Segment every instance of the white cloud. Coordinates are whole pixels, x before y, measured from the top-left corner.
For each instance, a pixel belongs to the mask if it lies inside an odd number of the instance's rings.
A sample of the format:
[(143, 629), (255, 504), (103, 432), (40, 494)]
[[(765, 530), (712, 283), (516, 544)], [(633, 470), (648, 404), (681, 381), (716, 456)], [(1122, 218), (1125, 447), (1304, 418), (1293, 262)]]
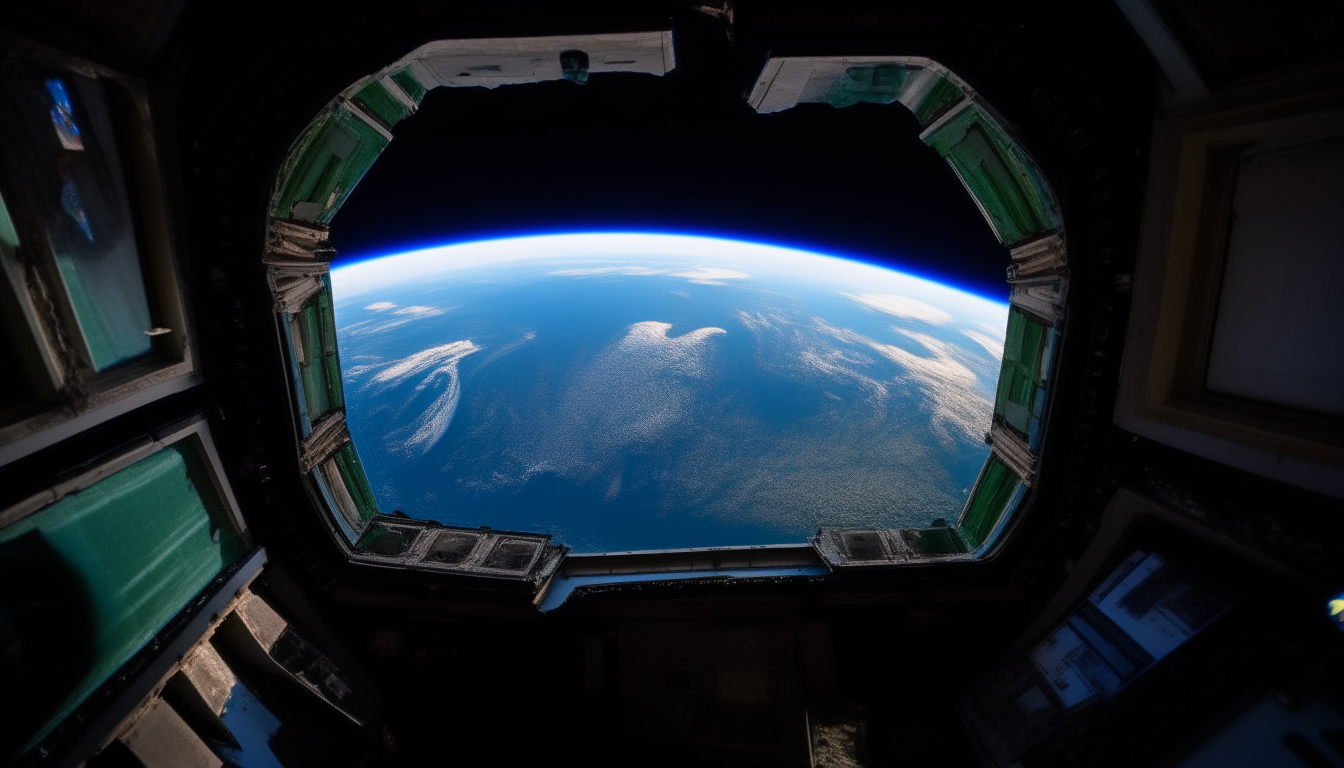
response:
[(473, 373), (478, 371), (502, 357), (530, 343), (536, 339), (537, 334), (533, 331), (528, 331), (519, 339), (496, 349), (489, 355), (478, 363), (473, 369)]
[(663, 268), (629, 265), (622, 266), (578, 268), (564, 269), (551, 272), (552, 275), (585, 277), (594, 276), (663, 276), (683, 278), (694, 284), (725, 285), (725, 280), (738, 280), (750, 278), (750, 274), (730, 269), (711, 267)]
[(857, 382), (861, 387), (880, 400), (888, 395), (887, 387), (880, 381), (855, 369), (854, 365), (870, 365), (872, 361), (847, 355), (842, 350), (830, 350), (822, 352), (809, 349), (801, 351), (799, 358), (805, 368), (820, 374), (840, 378), (850, 378)]
[(894, 316), (939, 325), (951, 323), (954, 319), (950, 313), (928, 304), (906, 297), (896, 295), (871, 293), (863, 294), (842, 293), (842, 295), (868, 308)]
[(455, 360), (467, 354), (478, 351), (481, 349), (470, 340), (462, 340), (424, 350), (389, 364), (372, 378), (372, 383), (385, 384), (399, 384), (409, 378), (447, 361)]
[[(404, 307), (391, 313), (396, 319), (385, 317), (381, 319), (367, 319), (338, 329), (338, 335), (351, 338), (386, 333), (416, 320), (438, 316), (447, 313), (447, 309), (417, 305)], [(365, 308), (381, 312), (398, 306), (389, 302), (381, 302)]]
[(899, 331), (934, 354), (929, 357), (919, 356), (897, 346), (870, 342), (870, 346), (876, 351), (907, 370), (932, 405), (936, 424), (939, 420), (973, 439), (981, 437), (988, 428), (992, 413), (992, 404), (976, 390), (977, 378), (975, 373), (956, 358), (966, 354), (959, 347), (927, 335), (905, 331)]
[(424, 317), (444, 314), (446, 310), (434, 307), (420, 306), (409, 306), (398, 310), (393, 314), (400, 315), (408, 315)]
[(935, 427), (950, 439), (949, 426), (973, 440), (982, 436), (992, 416), (992, 403), (977, 391), (978, 376), (966, 363), (972, 363), (984, 368), (983, 358), (974, 363), (974, 356), (957, 346), (928, 335), (897, 328), (893, 329), (928, 350), (931, 356), (921, 356), (897, 346), (880, 342), (846, 328), (831, 326), (820, 318), (813, 318), (818, 329), (842, 342), (866, 346), (902, 368), (911, 382), (921, 390), (932, 407)]
[(701, 352), (707, 339), (716, 335), (727, 334), (726, 330), (716, 327), (701, 328), (676, 337), (667, 336), (672, 327), (670, 323), (646, 321), (630, 325), (625, 336), (613, 349), (617, 355), (626, 355), (638, 366), (645, 366), (649, 371), (662, 370), (671, 370), (679, 373), (695, 375), (701, 372)]
[[(492, 437), (492, 443), (509, 447), (491, 463), (512, 468), (466, 481), (472, 488), (519, 484), (538, 474), (551, 472), (581, 484), (600, 477), (610, 499), (622, 493), (622, 453), (633, 446), (652, 444), (670, 434), (692, 431), (701, 387), (695, 380), (708, 376), (707, 363), (713, 348), (711, 339), (727, 332), (722, 328), (707, 327), (670, 337), (671, 323), (648, 321), (627, 326), (626, 332), (566, 378), (555, 395), (534, 403), (537, 415), (521, 420), (512, 406), (507, 438)], [(478, 455), (465, 460), (479, 462)]]
[(1004, 339), (1002, 335), (995, 337), (981, 332), (963, 329), (962, 333), (974, 341), (982, 346), (993, 356), (1001, 359), (1004, 347)]
[(389, 437), (395, 450), (408, 454), (428, 452), (446, 433), (451, 423), (461, 396), (461, 388), (458, 364), (461, 359), (483, 349), (469, 340), (462, 340), (424, 350), (402, 359), (376, 366), (359, 366), (348, 371), (348, 375), (359, 375), (376, 368), (382, 368), (371, 377), (366, 387), (377, 386), (378, 391), (407, 382), (423, 374), (423, 378), (415, 385), (414, 392), (440, 389), (434, 399), (408, 427), (391, 433)]
[(1003, 323), (998, 325), (980, 324), (977, 327), (987, 335), (998, 340), (1001, 344), (1006, 338), (1006, 327)]

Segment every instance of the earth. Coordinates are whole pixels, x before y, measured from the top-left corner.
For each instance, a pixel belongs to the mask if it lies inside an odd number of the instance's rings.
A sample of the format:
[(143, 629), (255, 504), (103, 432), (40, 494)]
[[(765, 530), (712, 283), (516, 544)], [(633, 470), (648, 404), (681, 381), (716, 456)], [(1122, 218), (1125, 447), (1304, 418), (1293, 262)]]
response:
[(381, 509), (455, 525), (550, 533), (579, 553), (801, 542), (819, 527), (925, 527), (940, 518), (954, 523), (984, 462), (1008, 305), (917, 277), (860, 262), (757, 243), (672, 235), (588, 234), (518, 238), (462, 244), (367, 260), (332, 270), (332, 281), (349, 428)]

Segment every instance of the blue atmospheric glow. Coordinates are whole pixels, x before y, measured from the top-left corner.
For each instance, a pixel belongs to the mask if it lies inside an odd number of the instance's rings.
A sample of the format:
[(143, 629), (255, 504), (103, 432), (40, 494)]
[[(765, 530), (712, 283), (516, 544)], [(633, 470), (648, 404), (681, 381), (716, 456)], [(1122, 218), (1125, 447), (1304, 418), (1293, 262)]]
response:
[[(363, 253), (341, 254), (332, 265), (333, 271), (367, 262), (397, 257), (413, 253), (435, 252), (445, 248), (462, 248), (481, 243), (494, 243), (530, 241), (539, 243), (544, 248), (550, 238), (592, 238), (623, 237), (646, 238), (680, 238), (721, 243), (732, 243), (778, 249), (817, 258), (841, 260), (902, 274), (942, 285), (1000, 304), (1004, 304), (1002, 296), (988, 296), (964, 285), (949, 276), (926, 273), (907, 265), (897, 269), (890, 260), (885, 261), (870, 255), (847, 253), (841, 248), (830, 246), (824, 253), (814, 247), (783, 242), (766, 242), (747, 235), (727, 232), (672, 233), (621, 229), (623, 230), (574, 232), (518, 231), (459, 240), (450, 243), (409, 241), (400, 243), (396, 251), (370, 254)], [(1003, 296), (1008, 292), (1006, 284)]]
[(925, 527), (939, 517), (955, 523), (989, 450), (982, 439), (990, 424), (1009, 307), (941, 283), (868, 263), (782, 246), (715, 237), (631, 232), (601, 232), (514, 237), (431, 247), (337, 266), (331, 274), (347, 421), (380, 509), (455, 525), (548, 532), (580, 552), (798, 543), (818, 527)]
[(580, 233), (541, 234), (477, 240), (432, 246), (359, 259), (332, 268), (333, 281), (340, 279), (342, 291), (359, 291), (408, 279), (443, 275), (454, 271), (521, 260), (615, 260), (672, 258), (694, 258), (710, 263), (746, 259), (765, 266), (770, 272), (800, 270), (826, 282), (843, 282), (846, 277), (871, 279), (876, 276), (896, 276), (921, 283), (943, 295), (958, 294), (1006, 309), (1005, 302), (906, 271), (897, 270), (859, 258), (828, 254), (788, 246), (709, 236), (638, 232), (584, 232)]

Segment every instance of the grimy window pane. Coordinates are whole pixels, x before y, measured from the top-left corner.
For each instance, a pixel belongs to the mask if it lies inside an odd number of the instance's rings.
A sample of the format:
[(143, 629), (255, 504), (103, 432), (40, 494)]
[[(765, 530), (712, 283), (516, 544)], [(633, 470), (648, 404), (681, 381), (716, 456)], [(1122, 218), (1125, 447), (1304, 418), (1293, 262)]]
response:
[(995, 121), (977, 107), (970, 106), (925, 138), (925, 142), (936, 150), (952, 165), (971, 194), (975, 197), (998, 236), (1008, 246), (1032, 239), (1059, 226), (1052, 195), (1035, 166)]
[(45, 71), (18, 61), (5, 75), (0, 106), (8, 138), (3, 148), (18, 178), (25, 179), (26, 192), (45, 229), (64, 290), (75, 315), (79, 333), (94, 369), (100, 371), (150, 352), (151, 318), (132, 217), (102, 84), (96, 80), (67, 72)]
[(393, 74), (391, 77), (414, 102), (419, 105), (428, 91), (416, 78), (409, 68), (405, 68)]
[(355, 95), (355, 99), (368, 113), (377, 117), (387, 126), (391, 127), (409, 114), (410, 110), (403, 102), (394, 97), (380, 82), (375, 81), (368, 84)]
[(953, 82), (945, 78), (940, 78), (913, 110), (916, 117), (922, 126), (926, 126), (950, 107), (961, 100), (964, 96), (963, 91)]
[(273, 202), (273, 216), (327, 223), (389, 142), (385, 135), (343, 106), (338, 106), (317, 119), (292, 152), (281, 173), (281, 185)]
[(1015, 308), (1010, 311), (1003, 359), (996, 399), (996, 414), (1002, 416), (1006, 422), (1025, 435), (1030, 434), (1033, 418), (1039, 415), (1033, 409), (1037, 385), (1040, 379), (1042, 343), (1045, 330), (1041, 324)]
[[(4, 606), (23, 656), (7, 674), (34, 670), (39, 705), (25, 715), (31, 729), (21, 736), (39, 738), (125, 663), (227, 565), (243, 553), (242, 543), (224, 520), (221, 502), (213, 495), (202, 457), (192, 442), (179, 441), (0, 531), (0, 571), (43, 572), (45, 603), (34, 607), (26, 603)], [(92, 646), (66, 655), (40, 641), (54, 633), (58, 638), (71, 633), (58, 631), (66, 625), (83, 629)], [(66, 589), (50, 591), (48, 583), (65, 584)]]
[(1005, 507), (1021, 485), (1021, 479), (995, 456), (991, 455), (984, 468), (963, 513), (958, 528), (970, 548), (978, 548), (987, 538), (1005, 512)]
[(343, 391), (330, 291), (329, 279), (324, 278), (328, 286), (318, 293), (295, 315), (298, 338), (294, 341), (298, 345), (299, 373), (309, 419), (314, 422), (327, 413), (344, 407)]
[(368, 480), (352, 441), (342, 448), (335, 456), (340, 475), (359, 512), (362, 522), (366, 523), (379, 512)]

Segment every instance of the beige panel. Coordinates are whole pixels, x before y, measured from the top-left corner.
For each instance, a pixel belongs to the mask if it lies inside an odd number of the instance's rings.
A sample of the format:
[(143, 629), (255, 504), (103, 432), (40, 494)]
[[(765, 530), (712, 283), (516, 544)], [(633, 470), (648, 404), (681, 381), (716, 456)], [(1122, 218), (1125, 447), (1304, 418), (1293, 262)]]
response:
[(147, 768), (222, 768), (222, 762), (170, 706), (161, 699), (156, 699), (134, 724), (119, 738)]
[(237, 678), (212, 645), (207, 641), (196, 647), (182, 663), (181, 672), (209, 711), (216, 716), (221, 715), (237, 682)]
[(281, 634), (288, 626), (286, 621), (264, 600), (249, 590), (242, 595), (235, 610), (235, 614), (264, 651), (269, 652)]
[(445, 40), (425, 44), (391, 67), (395, 69), (414, 63), (416, 75), (429, 74), (437, 85), (461, 87), (486, 87), (561, 79), (560, 53), (570, 50), (581, 50), (589, 56), (589, 73), (628, 72), (664, 75), (675, 66), (670, 31), (644, 32), (536, 37)]

